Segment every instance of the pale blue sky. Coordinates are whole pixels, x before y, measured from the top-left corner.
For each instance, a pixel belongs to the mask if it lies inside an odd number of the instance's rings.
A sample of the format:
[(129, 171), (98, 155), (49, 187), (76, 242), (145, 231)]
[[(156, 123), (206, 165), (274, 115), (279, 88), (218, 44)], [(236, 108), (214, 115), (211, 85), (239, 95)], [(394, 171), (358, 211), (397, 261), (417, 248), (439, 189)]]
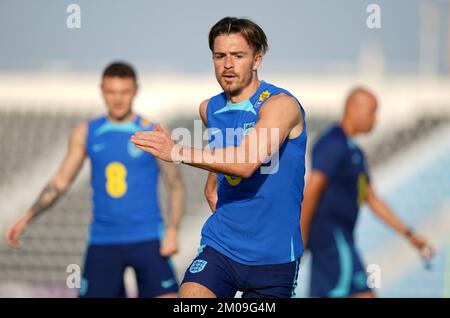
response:
[[(182, 1), (178, 0), (133, 1), (101, 0), (1, 0), (0, 5), (0, 70), (37, 70), (59, 67), (65, 67), (77, 70), (98, 70), (111, 60), (122, 59), (130, 61), (141, 70), (153, 71), (207, 72), (212, 69), (207, 41), (207, 35), (210, 27), (221, 18), (228, 15), (249, 17), (262, 26), (268, 36), (270, 49), (265, 61), (265, 70), (285, 72), (351, 70), (358, 66), (361, 43), (374, 41), (380, 44), (384, 51), (386, 67), (389, 72), (417, 72), (419, 60), (419, 0), (269, 0), (231, 0), (227, 1), (203, 0)], [(439, 40), (440, 44), (438, 63), (440, 71), (447, 69), (448, 62), (446, 45), (447, 35), (448, 4), (442, 0), (424, 0), (434, 2), (440, 10)], [(74, 2), (81, 6), (81, 29), (75, 30), (66, 28), (66, 6)], [(381, 6), (381, 29), (375, 30), (368, 29), (366, 25), (366, 6), (374, 2)]]

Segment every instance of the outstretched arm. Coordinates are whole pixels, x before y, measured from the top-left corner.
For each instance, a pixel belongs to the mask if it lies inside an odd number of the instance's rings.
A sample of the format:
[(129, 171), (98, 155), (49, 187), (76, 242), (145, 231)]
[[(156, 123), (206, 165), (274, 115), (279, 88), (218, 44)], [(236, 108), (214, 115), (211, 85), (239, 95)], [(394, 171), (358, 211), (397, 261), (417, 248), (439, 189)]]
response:
[(179, 228), (185, 209), (185, 189), (181, 174), (179, 165), (178, 165), (160, 160), (157, 160), (162, 172), (163, 179), (168, 191), (168, 215), (166, 223), (165, 235), (161, 245), (160, 252), (162, 256), (167, 257), (178, 252), (178, 236)]
[(83, 122), (74, 129), (70, 138), (67, 152), (65, 157), (56, 174), (50, 180), (44, 188), (35, 202), (29, 210), (14, 224), (9, 227), (6, 234), (6, 242), (12, 247), (20, 247), (21, 245), (18, 239), (28, 225), (30, 221), (34, 219), (46, 211), (57, 202), (60, 197), (66, 192), (74, 180), (81, 168), (85, 158), (85, 139), (87, 131), (87, 123)]
[(165, 161), (179, 161), (200, 168), (211, 171), (244, 178), (248, 178), (279, 149), (292, 130), (302, 122), (301, 112), (298, 103), (292, 98), (284, 94), (280, 94), (269, 99), (259, 112), (259, 120), (254, 127), (243, 139), (240, 146), (205, 150), (177, 145), (170, 137), (169, 133), (157, 124), (155, 132), (138, 132), (132, 137), (132, 141), (141, 149)]
[(390, 208), (377, 194), (371, 185), (369, 185), (367, 195), (367, 202), (372, 211), (381, 219), (386, 223), (393, 229), (398, 233), (407, 238), (412, 245), (416, 248), (423, 257), (429, 259), (433, 256), (434, 252), (433, 248), (421, 237), (415, 233), (404, 224), (393, 212)]
[(300, 219), (301, 230), (304, 248), (306, 249), (307, 247), (309, 235), (309, 230), (320, 198), (327, 184), (327, 176), (318, 170), (312, 170), (308, 179), (306, 186), (305, 185), (304, 197), (301, 210), (301, 221)]

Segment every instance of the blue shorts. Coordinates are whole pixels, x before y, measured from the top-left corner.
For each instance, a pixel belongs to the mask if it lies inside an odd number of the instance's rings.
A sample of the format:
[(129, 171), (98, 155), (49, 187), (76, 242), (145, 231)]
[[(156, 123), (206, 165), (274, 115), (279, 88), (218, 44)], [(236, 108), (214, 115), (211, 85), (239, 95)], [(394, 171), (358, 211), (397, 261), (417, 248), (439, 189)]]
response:
[(163, 258), (159, 252), (160, 244), (158, 240), (153, 240), (134, 243), (118, 244), (93, 244), (89, 245), (87, 250), (82, 281), (79, 293), (79, 297), (86, 298), (108, 298), (125, 297), (124, 280), (123, 276), (126, 267), (132, 267), (136, 273), (136, 277), (139, 297), (154, 297), (169, 293), (176, 293), (178, 290), (178, 286), (173, 269), (168, 258)]
[(358, 253), (353, 243), (349, 242), (342, 234), (337, 234), (335, 242), (331, 242), (329, 247), (314, 251), (311, 251), (312, 257), (310, 287), (310, 297), (348, 297), (357, 294), (372, 291), (367, 285), (367, 275)]
[(299, 264), (299, 260), (290, 263), (271, 265), (257, 265), (251, 266), (238, 263), (208, 246), (200, 247), (200, 253), (194, 260), (186, 271), (183, 283), (190, 282), (194, 282), (203, 285), (213, 292), (218, 298), (233, 298), (237, 291), (242, 291), (242, 298), (289, 298), (293, 297), (296, 286)]

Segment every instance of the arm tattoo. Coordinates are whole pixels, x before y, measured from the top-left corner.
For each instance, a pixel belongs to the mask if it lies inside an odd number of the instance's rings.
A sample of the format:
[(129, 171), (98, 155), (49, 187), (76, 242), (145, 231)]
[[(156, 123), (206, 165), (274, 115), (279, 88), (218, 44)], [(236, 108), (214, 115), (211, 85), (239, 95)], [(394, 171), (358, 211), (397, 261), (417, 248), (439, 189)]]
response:
[(167, 186), (169, 194), (168, 199), (168, 208), (169, 213), (167, 223), (167, 227), (173, 227), (178, 229), (182, 218), (184, 213), (185, 195), (185, 191), (181, 175), (178, 167), (172, 166), (166, 166), (165, 177), (166, 186)]
[(64, 193), (64, 191), (58, 189), (55, 184), (51, 183), (49, 183), (44, 189), (37, 200), (33, 205), (31, 209), (32, 213), (33, 213), (33, 217), (35, 217), (41, 214), (53, 205)]

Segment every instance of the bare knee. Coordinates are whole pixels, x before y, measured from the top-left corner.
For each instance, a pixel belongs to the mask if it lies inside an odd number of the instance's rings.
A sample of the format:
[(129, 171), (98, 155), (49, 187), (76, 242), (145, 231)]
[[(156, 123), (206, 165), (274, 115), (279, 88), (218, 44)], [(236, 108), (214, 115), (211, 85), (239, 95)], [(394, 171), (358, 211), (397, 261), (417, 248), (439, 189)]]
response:
[(351, 298), (376, 298), (376, 296), (374, 292), (372, 291), (369, 291), (365, 292), (352, 295)]
[(200, 284), (193, 282), (186, 282), (181, 285), (179, 293), (179, 297), (182, 298), (216, 298), (216, 295), (210, 290), (206, 287)]

